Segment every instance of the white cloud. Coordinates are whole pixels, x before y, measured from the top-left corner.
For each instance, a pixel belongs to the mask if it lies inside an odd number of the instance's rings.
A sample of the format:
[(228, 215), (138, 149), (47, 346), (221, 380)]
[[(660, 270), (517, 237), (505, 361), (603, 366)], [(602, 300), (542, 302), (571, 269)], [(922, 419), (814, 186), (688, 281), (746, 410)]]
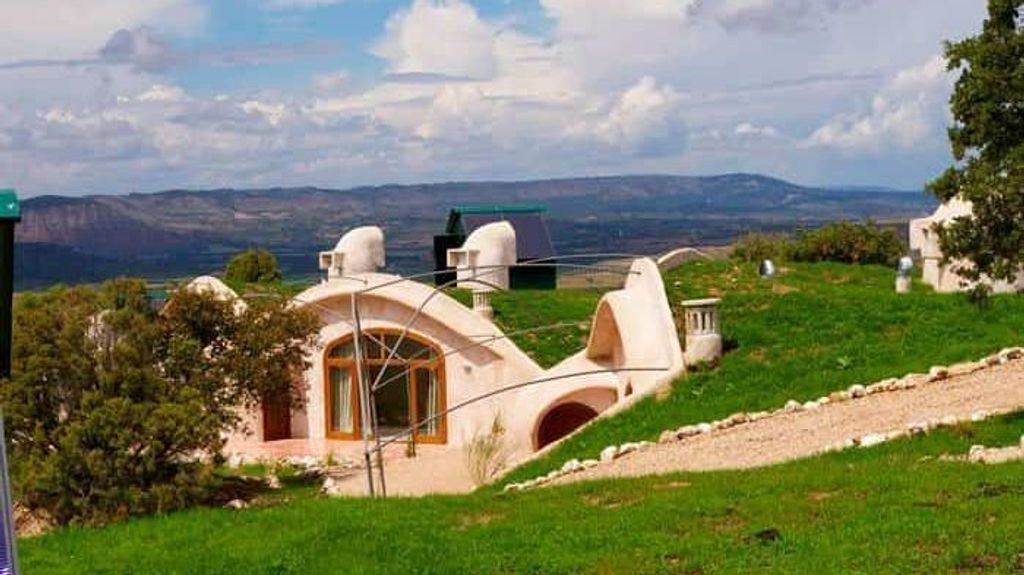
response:
[(767, 137), (771, 138), (778, 137), (779, 133), (777, 129), (769, 125), (762, 126), (758, 126), (748, 122), (738, 124), (734, 129), (734, 134), (741, 136)]
[[(934, 54), (941, 39), (962, 36), (980, 24), (983, 8), (954, 0), (902, 0), (895, 2), (835, 0), (539, 0), (541, 14), (507, 9), (502, 16), (486, 16), (468, 0), (408, 0), (379, 29), (379, 38), (367, 50), (384, 59), (378, 80), (359, 62), (329, 62), (305, 82), (269, 89), (246, 82), (212, 97), (190, 84), (195, 78), (168, 74), (183, 67), (232, 66), (240, 62), (279, 62), (303, 46), (224, 47), (212, 41), (179, 42), (158, 19), (162, 7), (197, 6), (203, 17), (174, 24), (184, 32), (201, 28), (205, 12), (198, 0), (137, 1), (89, 34), (44, 30), (11, 58), (69, 60), (106, 57), (102, 65), (46, 66), (0, 70), (0, 173), (28, 194), (51, 192), (114, 192), (137, 188), (281, 185), (331, 185), (472, 178), (516, 178), (622, 172), (763, 171), (808, 182), (856, 182), (884, 172), (852, 169), (884, 157), (908, 158), (923, 148), (946, 147), (941, 135), (948, 84), (934, 65), (894, 72)], [(914, 186), (934, 172), (934, 162), (902, 162), (898, 171)], [(295, 9), (329, 0), (260, 0)], [(262, 14), (266, 18), (307, 18), (304, 14)], [(116, 6), (115, 0), (96, 0), (99, 8)], [(913, 16), (916, 33), (901, 33)], [(5, 61), (0, 34), (0, 69)], [(122, 29), (119, 45), (110, 35)]]
[(669, 86), (660, 86), (653, 77), (644, 77), (636, 84), (624, 92), (604, 119), (595, 126), (594, 133), (600, 140), (634, 154), (642, 156), (659, 156), (682, 151), (686, 145), (686, 133), (680, 110), (680, 96)]
[(275, 126), (279, 125), (287, 113), (287, 109), (284, 104), (263, 102), (256, 100), (248, 100), (240, 104), (241, 109), (247, 113), (262, 116), (270, 125)]
[(340, 92), (348, 87), (351, 82), (351, 75), (346, 71), (338, 71), (336, 72), (323, 73), (314, 75), (311, 81), (311, 87), (316, 93), (323, 94), (334, 94)]
[(753, 28), (763, 32), (793, 32), (810, 27), (823, 26), (827, 16), (839, 12), (856, 10), (874, 2), (876, 0), (706, 0), (701, 7), (701, 12), (711, 16), (727, 29)]
[(872, 99), (869, 113), (841, 115), (815, 130), (802, 144), (806, 147), (823, 147), (855, 152), (878, 152), (895, 148), (909, 149), (932, 137), (940, 139), (942, 127), (948, 120), (946, 104), (954, 80), (946, 71), (945, 60), (937, 55), (924, 64), (900, 71)]
[(387, 21), (385, 37), (372, 49), (374, 53), (388, 61), (390, 72), (396, 74), (434, 74), (459, 78), (490, 78), (495, 72), (494, 36), (497, 28), (482, 21), (472, 5), (461, 0), (415, 0), (410, 8), (396, 13)]
[(699, 36), (692, 33), (692, 14), (699, 4), (698, 0), (631, 0), (627, 2), (619, 0), (540, 0), (546, 15), (556, 23), (553, 39), (560, 60), (588, 83), (596, 85), (612, 83), (621, 84), (635, 80), (639, 72), (659, 76), (673, 67), (678, 68), (680, 58), (701, 42)]
[(0, 60), (49, 59), (80, 58), (90, 54), (107, 40), (114, 31), (142, 26), (150, 26), (161, 31), (179, 34), (194, 34), (203, 28), (207, 19), (207, 10), (200, 0), (51, 0), (4, 0), (0, 28)]
[(180, 87), (161, 84), (156, 84), (137, 96), (133, 99), (140, 102), (179, 102), (185, 99), (186, 95), (184, 90)]

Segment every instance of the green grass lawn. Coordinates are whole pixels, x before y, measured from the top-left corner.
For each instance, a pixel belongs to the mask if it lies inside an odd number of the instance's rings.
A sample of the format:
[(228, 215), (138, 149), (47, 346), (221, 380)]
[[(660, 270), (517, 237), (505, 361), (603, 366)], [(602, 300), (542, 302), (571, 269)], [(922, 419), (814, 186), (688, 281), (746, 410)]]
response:
[[(726, 354), (717, 370), (694, 373), (677, 382), (668, 399), (649, 398), (625, 413), (596, 423), (554, 450), (551, 454), (512, 473), (509, 480), (520, 481), (554, 469), (570, 458), (593, 458), (607, 445), (644, 439), (653, 440), (665, 429), (722, 418), (738, 411), (757, 411), (781, 407), (788, 399), (811, 400), (856, 383), (867, 383), (912, 372), (925, 372), (932, 366), (980, 358), (1004, 347), (1024, 344), (1024, 296), (995, 296), (983, 310), (958, 295), (936, 294), (920, 283), (910, 295), (894, 293), (894, 271), (878, 266), (853, 266), (838, 264), (788, 264), (777, 278), (768, 282), (758, 278), (755, 265), (739, 265), (728, 262), (695, 262), (669, 273), (664, 281), (674, 308), (683, 299), (721, 295), (723, 332), (727, 345), (734, 348)], [(519, 308), (533, 308), (532, 297), (517, 298), (514, 291), (498, 312), (519, 318)]]
[(942, 453), (965, 453), (971, 444), (1005, 445), (1015, 443), (1024, 431), (1024, 416), (1018, 415), (862, 450), (854, 450), (747, 472), (722, 472), (588, 483), (509, 495), (482, 492), (468, 496), (401, 500), (332, 500), (301, 497), (287, 505), (241, 511), (200, 509), (98, 529), (69, 529), (21, 543), (22, 565), (28, 575), (92, 573), (171, 574), (232, 573), (261, 574), (302, 573), (642, 574), (647, 573), (882, 573), (1013, 572), (1024, 568), (1024, 462), (991, 466), (937, 460)]
[[(490, 488), (468, 496), (383, 501), (322, 499), (312, 495), (312, 487), (296, 483), (267, 501), (269, 506), (242, 511), (200, 509), (103, 528), (67, 529), (21, 543), (24, 573), (553, 573), (857, 573), (1024, 572), (1024, 463), (986, 466), (938, 461), (942, 453), (965, 453), (971, 444), (1010, 445), (1024, 433), (1024, 414), (867, 449), (833, 454), (764, 469), (600, 482), (507, 495)], [(894, 295), (892, 270), (828, 264), (792, 265), (771, 283), (757, 279), (754, 267), (703, 261), (687, 265), (665, 278), (672, 303), (688, 297), (723, 296), (723, 330), (731, 348), (717, 370), (692, 374), (677, 382), (669, 398), (645, 400), (629, 411), (593, 425), (542, 459), (513, 472), (511, 479), (525, 479), (552, 468), (571, 457), (594, 457), (605, 444), (656, 437), (663, 429), (720, 418), (736, 411), (775, 408), (789, 399), (813, 399), (840, 388), (982, 356), (1006, 346), (1024, 343), (1024, 297), (996, 297), (982, 310), (958, 296), (935, 295), (918, 284), (909, 296)], [(500, 324), (507, 332), (557, 322), (586, 323), (600, 294), (588, 291), (499, 293), (492, 300)], [(541, 363), (548, 366), (584, 346), (586, 327), (574, 324), (563, 330), (513, 338)]]

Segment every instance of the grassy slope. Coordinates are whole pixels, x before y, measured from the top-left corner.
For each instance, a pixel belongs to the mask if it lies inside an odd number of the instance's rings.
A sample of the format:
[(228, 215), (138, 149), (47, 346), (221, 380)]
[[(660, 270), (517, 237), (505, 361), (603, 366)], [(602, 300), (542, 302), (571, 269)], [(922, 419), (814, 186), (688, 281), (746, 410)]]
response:
[(88, 573), (181, 574), (214, 573), (421, 573), (639, 573), (735, 573), (758, 572), (815, 573), (932, 573), (985, 568), (1008, 573), (1024, 564), (1024, 463), (989, 466), (938, 461), (938, 454), (965, 452), (972, 443), (1011, 444), (1024, 432), (1024, 416), (1017, 416), (870, 449), (840, 453), (765, 469), (583, 484), (507, 496), (479, 493), (469, 496), (387, 501), (300, 499), (287, 506), (243, 511), (197, 510), (100, 529), (69, 530), (21, 543), (24, 572), (30, 575)]
[[(590, 326), (590, 319), (602, 294), (599, 290), (576, 289), (572, 290), (525, 290), (491, 294), (491, 303), (495, 314), (494, 321), (522, 349), (542, 367), (551, 367), (572, 353), (585, 347)], [(468, 307), (472, 307), (472, 296), (469, 290), (457, 289), (447, 293)], [(529, 333), (516, 333), (526, 330), (549, 327)]]
[(722, 321), (725, 339), (737, 348), (727, 354), (718, 370), (694, 374), (677, 383), (670, 397), (662, 402), (651, 397), (621, 415), (597, 423), (566, 442), (547, 457), (513, 472), (511, 479), (531, 478), (572, 458), (594, 457), (606, 445), (641, 439), (655, 439), (661, 431), (686, 424), (717, 419), (739, 411), (753, 411), (779, 407), (789, 399), (810, 400), (856, 383), (868, 383), (889, 377), (928, 370), (931, 366), (978, 358), (1006, 346), (1024, 344), (1024, 297), (994, 297), (987, 309), (979, 309), (961, 297), (935, 294), (918, 284), (912, 294), (901, 296), (893, 292), (894, 272), (881, 267), (832, 264), (793, 265), (772, 283), (759, 280), (753, 267), (721, 262), (696, 262), (670, 273), (665, 282), (671, 302), (717, 294), (723, 297)]
[[(296, 487), (290, 506), (244, 511), (198, 510), (101, 529), (67, 530), (22, 544), (26, 573), (319, 573), (323, 572), (434, 573), (659, 573), (768, 571), (935, 572), (986, 566), (1009, 572), (1024, 549), (1024, 464), (976, 466), (935, 461), (935, 454), (965, 451), (973, 443), (1010, 444), (1024, 432), (1024, 415), (864, 451), (842, 453), (760, 470), (598, 483), (506, 496), (487, 491), (464, 497), (440, 497), (414, 501), (326, 501)], [(593, 456), (605, 444), (654, 436), (663, 428), (720, 417), (734, 411), (775, 407), (791, 397), (808, 399), (845, 386), (978, 356), (1023, 340), (1024, 298), (998, 297), (987, 310), (978, 310), (957, 297), (932, 295), (919, 287), (911, 296), (894, 296), (890, 270), (832, 265), (796, 266), (773, 283), (760, 282), (751, 271), (722, 263), (692, 264), (666, 278), (672, 300), (722, 293), (725, 336), (737, 345), (716, 371), (689, 376), (666, 401), (648, 400), (619, 417), (598, 423), (514, 476), (529, 477), (570, 457)], [(496, 296), (494, 304), (505, 329), (587, 319), (597, 294), (519, 293)], [(516, 339), (546, 365), (579, 348), (584, 329), (550, 338)], [(779, 541), (762, 543), (755, 534), (772, 527), (782, 533)], [(567, 294), (574, 304), (555, 306)]]

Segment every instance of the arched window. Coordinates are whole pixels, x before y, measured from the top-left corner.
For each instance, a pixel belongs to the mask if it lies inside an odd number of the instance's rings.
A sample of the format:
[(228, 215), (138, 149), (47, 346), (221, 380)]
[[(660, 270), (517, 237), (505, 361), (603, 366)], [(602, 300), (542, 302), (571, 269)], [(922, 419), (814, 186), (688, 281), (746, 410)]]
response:
[[(424, 443), (446, 443), (446, 418), (437, 416), (445, 410), (444, 366), (442, 354), (435, 346), (408, 335), (399, 343), (400, 333), (386, 330), (364, 331), (362, 342), (366, 380), (369, 385), (380, 376), (381, 386), (374, 395), (378, 431), (385, 437), (405, 431), (416, 422), (423, 422), (415, 433), (415, 440)], [(359, 393), (356, 370), (354, 338), (349, 336), (330, 345), (325, 352), (325, 394), (327, 437), (339, 439), (357, 439), (362, 435)], [(388, 362), (386, 357), (397, 347), (394, 357)]]

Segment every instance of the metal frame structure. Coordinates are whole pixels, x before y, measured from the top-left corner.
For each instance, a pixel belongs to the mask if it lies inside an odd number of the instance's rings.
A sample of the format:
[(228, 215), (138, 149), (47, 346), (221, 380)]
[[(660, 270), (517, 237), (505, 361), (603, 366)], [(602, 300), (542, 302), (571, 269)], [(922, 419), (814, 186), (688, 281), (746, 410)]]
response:
[[(377, 496), (373, 474), (373, 459), (375, 454), (381, 497), (387, 496), (383, 451), (387, 446), (408, 437), (415, 441), (415, 432), (424, 425), (477, 402), (521, 388), (573, 378), (606, 373), (617, 373), (667, 371), (668, 367), (645, 366), (577, 372), (516, 383), (481, 395), (452, 406), (422, 421), (413, 421), (411, 426), (385, 440), (378, 431), (375, 406), (376, 393), (397, 379), (397, 375), (383, 381), (386, 370), (382, 368), (372, 383), (366, 380), (361, 342), (363, 334), (359, 311), (359, 297), (377, 290), (402, 283), (432, 277), (452, 270), (427, 272), (403, 277), (353, 291), (350, 298), (351, 327), (354, 331), (353, 338), (360, 403), (360, 412), (363, 416), (362, 434), (364, 450), (364, 462), (367, 472), (367, 486), (369, 497)], [(457, 268), (456, 272), (471, 271), (471, 276), (454, 279), (432, 287), (431, 292), (418, 306), (404, 324), (397, 341), (392, 347), (384, 346), (389, 352), (384, 362), (385, 368), (393, 361), (399, 347), (430, 301), (444, 290), (460, 283), (476, 283), (493, 289), (498, 287), (478, 277), (515, 266), (540, 266), (615, 273), (626, 276), (640, 272), (593, 264), (574, 264), (557, 262), (562, 259), (626, 258), (645, 257), (632, 254), (591, 254), (558, 256), (540, 261), (526, 261), (515, 264), (478, 266), (473, 269)], [(510, 334), (493, 336), (444, 354), (448, 355), (481, 346), (500, 339), (508, 338)], [(341, 278), (359, 281), (367, 282), (361, 278)], [(536, 329), (552, 329), (552, 326), (542, 326)], [(534, 330), (522, 330), (514, 333), (530, 332)], [(374, 440), (371, 448), (370, 435)]]

